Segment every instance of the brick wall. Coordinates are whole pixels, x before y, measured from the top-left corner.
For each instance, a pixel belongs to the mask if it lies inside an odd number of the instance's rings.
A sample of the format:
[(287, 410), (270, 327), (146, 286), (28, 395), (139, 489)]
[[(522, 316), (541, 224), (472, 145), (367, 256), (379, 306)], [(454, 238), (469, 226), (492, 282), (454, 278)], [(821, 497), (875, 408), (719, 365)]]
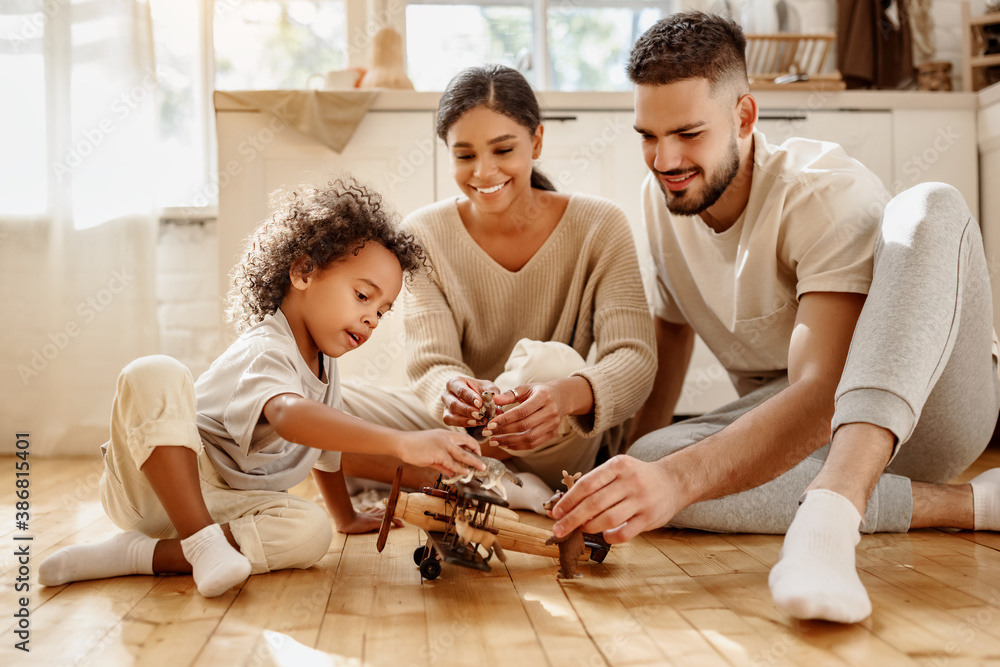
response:
[(219, 272), (217, 224), (215, 220), (198, 221), (194, 222), (167, 220), (161, 224), (157, 248), (157, 307), (162, 353), (175, 357), (190, 368), (195, 378), (206, 369), (225, 347), (219, 319), (220, 302), (218, 294)]

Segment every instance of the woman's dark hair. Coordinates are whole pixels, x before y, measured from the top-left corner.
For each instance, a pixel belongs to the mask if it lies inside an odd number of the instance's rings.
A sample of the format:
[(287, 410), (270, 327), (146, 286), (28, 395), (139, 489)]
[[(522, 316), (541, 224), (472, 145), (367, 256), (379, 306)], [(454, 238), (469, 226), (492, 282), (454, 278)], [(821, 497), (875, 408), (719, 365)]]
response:
[(400, 231), (395, 213), (383, 205), (381, 195), (350, 177), (342, 177), (321, 188), (302, 186), (276, 193), (271, 198), (275, 213), (252, 233), (246, 243), (241, 260), (232, 271), (226, 315), (239, 334), (277, 310), (291, 285), (290, 272), (294, 263), (302, 257), (301, 270), (306, 273), (327, 268), (335, 262), (344, 260), (350, 254), (356, 255), (369, 242), (380, 244), (393, 253), (407, 277), (426, 264), (424, 252), (412, 235)]
[[(466, 112), (481, 106), (507, 117), (524, 127), (533, 135), (541, 122), (541, 114), (535, 94), (526, 80), (517, 70), (501, 65), (488, 65), (467, 68), (452, 78), (441, 97), (438, 108), (437, 133), (441, 140), (447, 142), (447, 133), (455, 122)], [(556, 189), (549, 179), (538, 170), (533, 168), (531, 176), (531, 187), (552, 192)]]

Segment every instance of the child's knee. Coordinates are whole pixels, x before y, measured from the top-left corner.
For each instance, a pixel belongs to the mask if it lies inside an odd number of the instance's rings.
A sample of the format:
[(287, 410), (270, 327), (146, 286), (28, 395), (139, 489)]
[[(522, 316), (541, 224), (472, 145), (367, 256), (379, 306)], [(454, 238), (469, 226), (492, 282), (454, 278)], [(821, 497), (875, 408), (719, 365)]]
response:
[(292, 568), (303, 569), (310, 567), (320, 561), (328, 552), (333, 540), (333, 532), (329, 517), (323, 509), (312, 503), (300, 505), (291, 512), (282, 513), (291, 520), (293, 529), (288, 531), (288, 537), (284, 542), (282, 552), (268, 558), (268, 565), (271, 570)]
[(119, 386), (123, 385), (122, 380), (126, 381), (133, 386), (153, 387), (158, 386), (175, 386), (189, 383), (194, 385), (189, 369), (174, 358), (164, 355), (149, 355), (135, 360), (126, 366), (121, 372)]

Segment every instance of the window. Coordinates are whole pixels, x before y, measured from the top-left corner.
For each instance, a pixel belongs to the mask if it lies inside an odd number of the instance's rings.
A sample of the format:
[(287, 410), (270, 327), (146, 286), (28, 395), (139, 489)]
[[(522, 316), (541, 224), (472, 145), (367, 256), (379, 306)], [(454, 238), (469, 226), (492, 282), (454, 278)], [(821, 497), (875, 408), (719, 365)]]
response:
[(201, 3), (194, 0), (151, 0), (150, 7), (153, 29), (156, 75), (159, 94), (159, 163), (162, 167), (157, 183), (156, 202), (162, 208), (212, 205), (216, 202), (210, 191), (210, 174), (214, 173), (214, 121), (211, 114), (210, 84), (206, 84), (206, 67), (210, 60), (203, 47), (202, 33), (207, 23)]
[(405, 8), (408, 73), (418, 90), (442, 90), (453, 75), (467, 66), (489, 63), (504, 64), (522, 71), (537, 90), (590, 91), (628, 90), (630, 86), (623, 71), (632, 43), (652, 24), (672, 11), (674, 1), (561, 0), (553, 1), (488, 0), (481, 4), (470, 4), (465, 0), (409, 0)]
[(43, 51), (39, 45), (45, 25), (45, 15), (39, 12), (0, 14), (0, 35), (7, 36), (0, 54), (0, 78), (8, 91), (16, 91), (16, 95), (0, 106), (0, 127), (5, 128), (2, 144), (6, 159), (0, 161), (0, 214), (13, 217), (42, 217), (48, 212), (48, 150), (46, 126), (47, 117), (46, 109), (45, 68)]
[(217, 0), (214, 17), (215, 87), (220, 90), (273, 89), (303, 89), (308, 87), (311, 76), (346, 67), (346, 27), (345, 4), (342, 0)]
[(212, 90), (285, 89), (307, 88), (311, 77), (346, 66), (346, 21), (344, 0), (150, 0), (160, 97), (160, 155), (163, 176), (158, 183), (157, 203), (164, 208), (210, 207), (217, 203), (218, 192)]

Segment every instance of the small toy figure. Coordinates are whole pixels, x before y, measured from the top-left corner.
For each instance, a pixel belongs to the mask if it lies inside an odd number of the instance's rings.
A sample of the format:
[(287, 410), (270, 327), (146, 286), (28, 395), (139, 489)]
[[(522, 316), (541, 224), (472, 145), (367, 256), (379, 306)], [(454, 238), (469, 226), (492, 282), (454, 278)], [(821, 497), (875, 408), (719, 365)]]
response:
[(487, 466), (485, 470), (481, 471), (470, 468), (464, 476), (460, 474), (448, 479), (442, 479), (443, 483), (451, 485), (458, 481), (468, 483), (474, 477), (479, 480), (484, 490), (494, 489), (496, 493), (506, 501), (508, 496), (501, 482), (504, 477), (518, 486), (523, 486), (522, 480), (511, 472), (501, 461), (493, 458), (479, 456), (474, 454)]
[(482, 391), (481, 396), (483, 401), (483, 405), (480, 412), (479, 425), (467, 429), (469, 433), (480, 442), (484, 442), (489, 439), (483, 436), (482, 432), (497, 414), (497, 407), (494, 402), (495, 391)]
[(474, 516), (471, 510), (465, 510), (456, 514), (455, 519), (455, 527), (458, 537), (468, 545), (477, 544), (491, 552), (487, 559), (494, 553), (501, 562), (506, 562), (506, 556), (501, 546), (497, 540), (497, 535), (485, 529), (473, 526), (470, 522)]
[[(577, 560), (585, 551), (584, 535), (582, 529), (578, 527), (562, 538), (557, 538), (553, 535), (545, 541), (547, 545), (558, 544), (559, 552), (560, 568), (556, 578), (563, 579), (573, 579), (582, 578), (582, 573), (576, 572)], [(563, 470), (563, 481), (568, 491), (583, 474), (579, 471), (574, 475), (570, 476), (567, 471)], [(542, 507), (550, 511), (563, 496), (565, 492), (558, 490)]]

